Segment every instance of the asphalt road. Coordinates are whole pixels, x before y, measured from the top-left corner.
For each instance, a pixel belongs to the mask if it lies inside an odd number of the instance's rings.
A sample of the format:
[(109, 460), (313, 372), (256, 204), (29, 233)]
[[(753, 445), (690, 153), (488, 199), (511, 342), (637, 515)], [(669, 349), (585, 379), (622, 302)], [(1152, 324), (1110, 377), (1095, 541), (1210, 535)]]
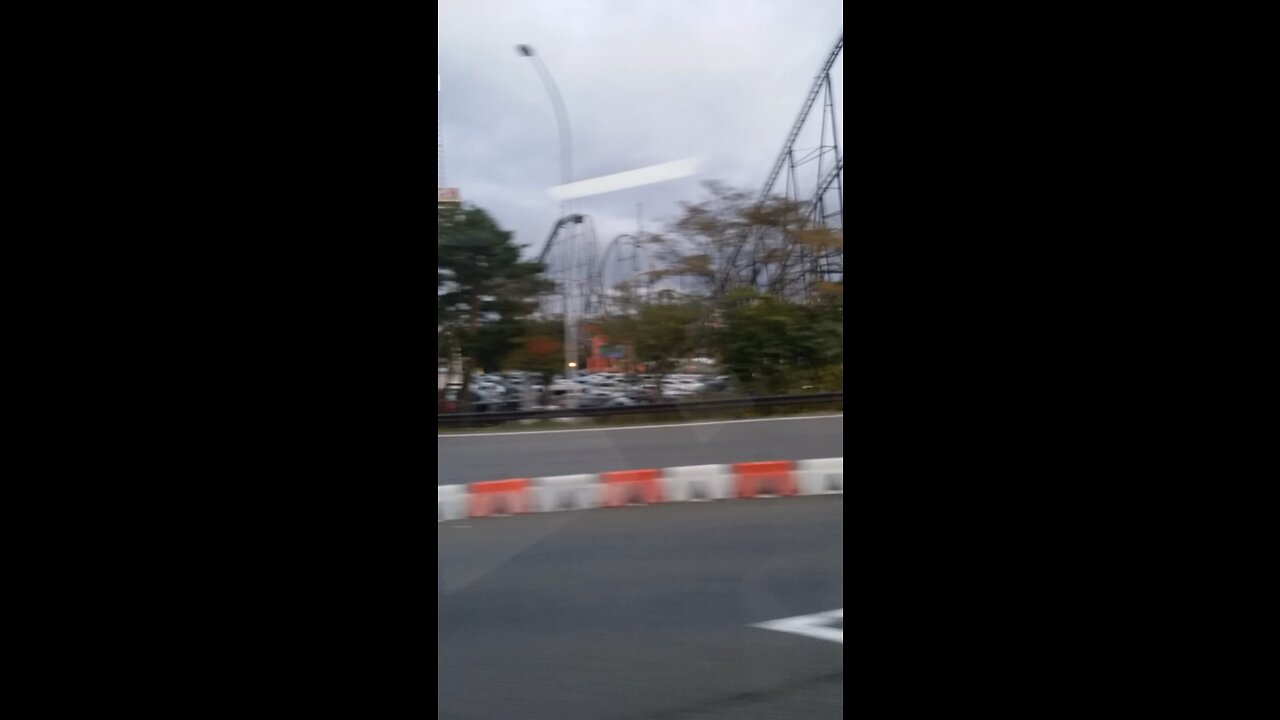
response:
[(530, 477), (702, 464), (843, 457), (843, 415), (812, 418), (760, 420), (611, 429), (438, 436), (438, 485), (523, 477)]
[(438, 718), (498, 718), (612, 720), (840, 718), (843, 712), (843, 644), (751, 626), (769, 620), (843, 608), (843, 495), (670, 504), (456, 521), (438, 524)]

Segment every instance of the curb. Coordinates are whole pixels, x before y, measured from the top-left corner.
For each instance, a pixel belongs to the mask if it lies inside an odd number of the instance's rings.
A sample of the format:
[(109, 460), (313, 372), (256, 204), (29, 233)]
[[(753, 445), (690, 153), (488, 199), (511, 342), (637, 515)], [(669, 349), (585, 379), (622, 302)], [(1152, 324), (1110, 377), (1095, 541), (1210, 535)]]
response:
[(511, 478), (493, 481), (438, 486), (438, 522), (536, 512), (566, 511), (678, 502), (690, 502), (798, 495), (843, 494), (843, 457), (815, 459), (685, 466), (528, 478)]

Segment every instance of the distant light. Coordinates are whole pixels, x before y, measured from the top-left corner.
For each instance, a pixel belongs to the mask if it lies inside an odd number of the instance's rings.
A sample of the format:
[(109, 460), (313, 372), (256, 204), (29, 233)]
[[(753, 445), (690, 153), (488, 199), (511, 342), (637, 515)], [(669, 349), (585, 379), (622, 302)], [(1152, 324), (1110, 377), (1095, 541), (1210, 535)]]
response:
[(554, 199), (561, 200), (573, 199), (642, 186), (690, 176), (697, 172), (699, 162), (695, 159), (691, 158), (579, 181), (550, 188), (549, 193)]
[(577, 363), (575, 362), (569, 362), (568, 365), (569, 368), (575, 368), (577, 367)]

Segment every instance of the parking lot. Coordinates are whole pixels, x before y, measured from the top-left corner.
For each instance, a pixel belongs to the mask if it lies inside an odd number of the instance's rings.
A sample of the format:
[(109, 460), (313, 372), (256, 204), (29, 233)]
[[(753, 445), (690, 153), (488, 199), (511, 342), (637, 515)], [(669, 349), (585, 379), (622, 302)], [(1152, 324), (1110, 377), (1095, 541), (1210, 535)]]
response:
[[(472, 408), (474, 412), (522, 410), (567, 407), (618, 407), (684, 399), (725, 398), (737, 396), (735, 384), (730, 376), (722, 374), (682, 372), (664, 375), (611, 372), (583, 373), (570, 380), (556, 374), (548, 383), (534, 373), (514, 372), (477, 374), (473, 376), (471, 391)], [(440, 412), (454, 412), (458, 410), (458, 396), (462, 384), (459, 377), (441, 381), (446, 391)]]

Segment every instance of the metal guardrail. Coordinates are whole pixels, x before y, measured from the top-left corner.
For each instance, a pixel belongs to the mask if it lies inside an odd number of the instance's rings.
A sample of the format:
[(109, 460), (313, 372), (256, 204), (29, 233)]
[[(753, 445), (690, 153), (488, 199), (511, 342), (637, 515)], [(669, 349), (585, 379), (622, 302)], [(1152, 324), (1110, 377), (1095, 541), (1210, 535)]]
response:
[(521, 411), (483, 412), (438, 414), (438, 425), (465, 425), (480, 422), (498, 422), (518, 420), (566, 417), (592, 417), (704, 410), (778, 406), (843, 402), (843, 391), (812, 394), (738, 398), (722, 400), (708, 400), (681, 402), (669, 402), (609, 408), (604, 407)]

